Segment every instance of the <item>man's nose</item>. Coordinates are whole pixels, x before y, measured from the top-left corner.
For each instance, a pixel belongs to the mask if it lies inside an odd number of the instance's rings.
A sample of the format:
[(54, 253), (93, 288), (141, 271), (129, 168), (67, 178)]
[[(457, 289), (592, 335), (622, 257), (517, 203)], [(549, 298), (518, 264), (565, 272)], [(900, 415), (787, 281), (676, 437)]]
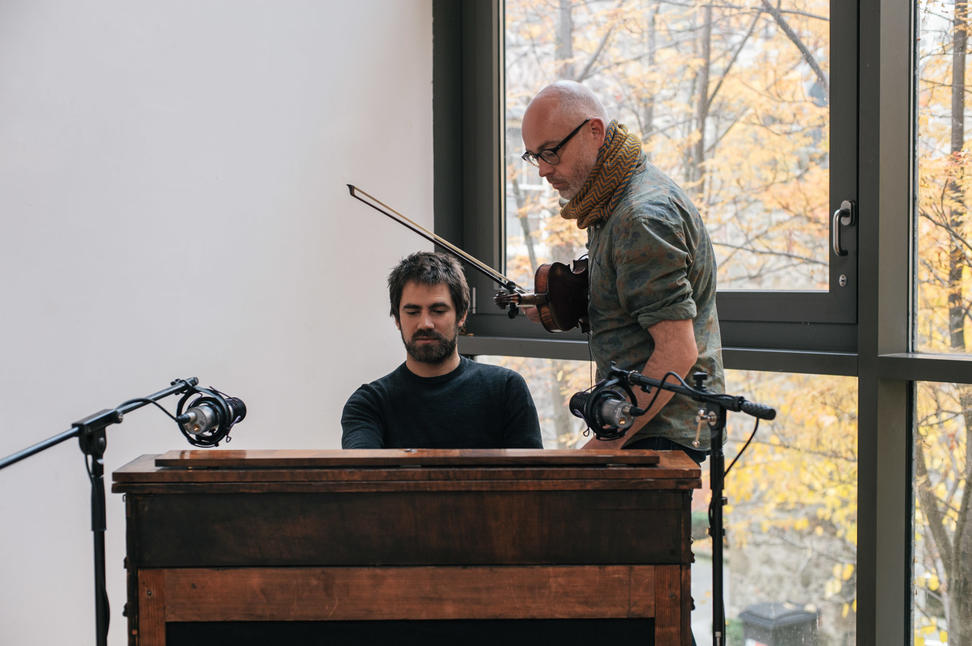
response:
[(554, 166), (548, 163), (541, 158), (538, 161), (539, 174), (541, 178), (545, 178), (549, 175), (554, 171)]
[(430, 313), (424, 313), (419, 317), (418, 324), (419, 329), (429, 329), (434, 328), (434, 324), (433, 319)]

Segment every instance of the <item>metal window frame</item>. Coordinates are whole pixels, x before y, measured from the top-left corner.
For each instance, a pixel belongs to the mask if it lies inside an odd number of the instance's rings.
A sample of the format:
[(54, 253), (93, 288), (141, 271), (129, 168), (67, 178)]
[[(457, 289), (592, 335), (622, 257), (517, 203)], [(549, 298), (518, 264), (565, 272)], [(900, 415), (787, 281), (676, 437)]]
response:
[[(911, 643), (912, 462), (914, 384), (919, 381), (972, 383), (972, 357), (913, 353), (912, 340), (914, 253), (913, 227), (914, 177), (914, 0), (835, 0), (855, 13), (856, 70), (857, 188), (858, 218), (858, 283), (866, 287), (856, 293), (856, 324), (721, 320), (726, 368), (858, 377), (858, 475), (857, 644)], [(501, 34), (502, 0), (472, 3), (434, 0), (434, 52), (435, 230), (492, 266), (501, 267), (504, 191), (499, 188), (503, 172)], [(471, 275), (479, 310), (470, 317), (474, 335), (460, 338), (462, 353), (589, 360), (586, 339), (579, 334), (543, 335), (529, 322), (508, 319), (487, 309), (494, 286)]]

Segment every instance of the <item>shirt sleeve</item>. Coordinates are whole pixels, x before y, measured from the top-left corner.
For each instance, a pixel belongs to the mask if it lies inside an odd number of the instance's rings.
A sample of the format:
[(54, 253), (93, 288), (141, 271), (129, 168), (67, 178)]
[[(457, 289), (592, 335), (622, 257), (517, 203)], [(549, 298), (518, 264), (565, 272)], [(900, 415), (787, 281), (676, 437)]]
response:
[(646, 330), (660, 321), (694, 319), (697, 313), (688, 272), (691, 256), (681, 218), (673, 204), (670, 212), (655, 204), (651, 209), (626, 218), (615, 236), (614, 257), (618, 293), (623, 307)]
[(521, 375), (512, 371), (507, 381), (507, 404), (505, 409), (507, 412), (504, 431), (504, 448), (543, 448), (539, 422), (537, 412), (532, 397), (524, 379)]
[(373, 397), (368, 395), (367, 386), (362, 386), (351, 395), (344, 407), (341, 420), (342, 428), (342, 449), (351, 449), (384, 448), (381, 410), (376, 404)]

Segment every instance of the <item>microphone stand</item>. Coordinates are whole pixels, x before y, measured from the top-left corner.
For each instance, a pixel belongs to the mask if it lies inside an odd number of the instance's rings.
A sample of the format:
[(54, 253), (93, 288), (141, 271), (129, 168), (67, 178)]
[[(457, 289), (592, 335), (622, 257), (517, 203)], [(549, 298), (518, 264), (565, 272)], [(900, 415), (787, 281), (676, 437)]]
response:
[[(726, 641), (725, 627), (724, 588), (723, 574), (725, 530), (723, 512), (728, 500), (723, 494), (725, 475), (722, 437), (725, 430), (727, 417), (725, 407), (717, 403), (707, 402), (710, 407), (705, 419), (710, 429), (710, 479), (711, 499), (709, 509), (709, 533), (712, 539), (712, 560), (713, 616), (712, 622), (713, 646), (722, 646)], [(697, 375), (693, 375), (700, 390), (705, 389)], [(704, 415), (700, 409), (700, 416)]]
[[(709, 510), (709, 533), (712, 538), (713, 636), (713, 646), (722, 646), (726, 643), (724, 597), (723, 589), (724, 537), (723, 508), (728, 502), (723, 493), (725, 476), (722, 438), (725, 430), (728, 410), (745, 412), (755, 417), (770, 420), (775, 418), (776, 411), (770, 407), (748, 401), (741, 397), (711, 392), (705, 389), (704, 382), (708, 375), (702, 371), (693, 373), (694, 388), (684, 385), (645, 377), (636, 371), (621, 370), (612, 364), (606, 380), (601, 385), (608, 387), (620, 384), (625, 387), (631, 384), (638, 385), (646, 394), (653, 387), (687, 396), (706, 405), (698, 414), (699, 425), (707, 423), (710, 430), (710, 477), (711, 499)], [(637, 402), (633, 401), (632, 414), (643, 415), (647, 410), (636, 407)], [(599, 430), (591, 427), (597, 437)], [(629, 386), (626, 391), (631, 394)]]
[(97, 646), (107, 646), (108, 625), (110, 620), (105, 575), (105, 547), (106, 513), (103, 458), (106, 447), (106, 429), (109, 425), (121, 422), (126, 413), (171, 395), (184, 393), (194, 388), (198, 383), (198, 378), (173, 381), (170, 387), (142, 398), (129, 401), (113, 409), (105, 409), (74, 423), (70, 429), (0, 460), (0, 470), (71, 438), (77, 437), (84, 456), (91, 485), (91, 514), (94, 543), (95, 614)]

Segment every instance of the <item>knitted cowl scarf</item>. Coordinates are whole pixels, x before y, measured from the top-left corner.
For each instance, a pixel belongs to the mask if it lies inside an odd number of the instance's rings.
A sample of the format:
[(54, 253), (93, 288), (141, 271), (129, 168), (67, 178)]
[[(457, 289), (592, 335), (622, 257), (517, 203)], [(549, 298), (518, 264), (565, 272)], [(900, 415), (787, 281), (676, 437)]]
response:
[(561, 210), (561, 216), (566, 219), (576, 219), (578, 228), (582, 229), (605, 220), (613, 210), (622, 196), (638, 165), (642, 154), (641, 142), (637, 136), (630, 134), (625, 126), (614, 120), (609, 124), (605, 134), (605, 140), (598, 152), (594, 167), (579, 191)]

